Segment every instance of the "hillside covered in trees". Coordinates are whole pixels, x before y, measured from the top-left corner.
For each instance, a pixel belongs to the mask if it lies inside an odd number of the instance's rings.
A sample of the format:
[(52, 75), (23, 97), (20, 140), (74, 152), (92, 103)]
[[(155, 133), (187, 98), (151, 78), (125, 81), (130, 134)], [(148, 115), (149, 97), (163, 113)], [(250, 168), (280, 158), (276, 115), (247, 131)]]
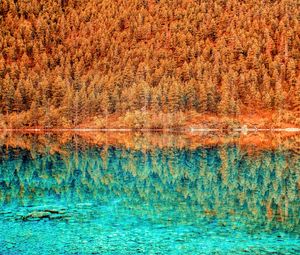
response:
[(190, 116), (209, 116), (235, 118), (249, 114), (269, 114), (271, 119), (300, 126), (300, 3), (294, 0), (246, 0), (122, 0), (118, 1), (76, 0), (34, 0), (30, 1), (2, 0), (0, 4), (0, 122), (11, 127), (72, 127), (89, 123), (100, 127), (107, 126), (111, 119), (126, 126), (143, 127), (181, 126), (189, 121)]

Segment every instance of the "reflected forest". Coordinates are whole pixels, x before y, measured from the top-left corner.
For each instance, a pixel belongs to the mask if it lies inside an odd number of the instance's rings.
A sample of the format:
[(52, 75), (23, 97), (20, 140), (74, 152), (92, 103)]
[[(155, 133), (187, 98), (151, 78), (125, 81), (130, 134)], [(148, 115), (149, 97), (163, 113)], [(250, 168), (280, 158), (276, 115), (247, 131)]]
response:
[[(299, 151), (284, 147), (258, 149), (251, 144), (245, 145), (230, 143), (207, 145), (194, 142), (183, 134), (154, 134), (156, 142), (160, 139), (166, 142), (162, 146), (151, 144), (151, 135), (138, 133), (129, 140), (135, 142), (130, 145), (125, 143), (116, 145), (102, 142), (112, 140), (114, 135), (107, 133), (98, 134), (97, 143), (92, 134), (93, 141), (75, 134), (41, 134), (5, 135), (1, 140), (2, 146), (0, 150), (0, 208), (8, 208), (1, 212), (1, 221), (13, 223), (44, 219), (57, 220), (68, 223), (77, 220), (92, 221), (104, 214), (102, 208), (113, 201), (136, 217), (144, 217), (153, 224), (162, 224), (171, 227), (185, 225), (201, 228), (206, 221), (216, 221), (218, 225), (231, 231), (245, 231), (252, 234), (274, 233), (300, 236), (300, 196), (299, 192), (300, 182), (300, 162)], [(58, 208), (63, 207), (61, 216), (59, 212), (52, 218), (52, 214), (35, 215), (36, 211), (46, 213), (36, 205), (51, 203), (53, 207), (53, 200)], [(76, 204), (93, 203), (92, 214), (82, 207), (80, 212), (74, 209)], [(298, 138), (296, 136), (289, 139), (287, 144)], [(298, 240), (294, 245), (299, 244)]]

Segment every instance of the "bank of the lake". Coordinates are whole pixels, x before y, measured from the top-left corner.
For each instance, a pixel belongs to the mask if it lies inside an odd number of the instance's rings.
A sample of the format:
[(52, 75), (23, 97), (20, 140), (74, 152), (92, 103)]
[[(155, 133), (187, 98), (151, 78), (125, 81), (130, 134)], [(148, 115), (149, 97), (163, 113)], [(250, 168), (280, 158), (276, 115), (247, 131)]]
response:
[(300, 117), (299, 112), (287, 111), (283, 112), (269, 111), (248, 111), (238, 115), (221, 115), (203, 114), (193, 111), (166, 113), (162, 112), (140, 111), (133, 111), (122, 114), (114, 113), (116, 114), (101, 115), (68, 121), (63, 116), (52, 116), (42, 115), (38, 118), (32, 119), (29, 113), (24, 113), (5, 115), (0, 115), (0, 129), (24, 129), (66, 130), (108, 130), (112, 131), (116, 130), (121, 131), (136, 130), (147, 131), (197, 131), (231, 131), (235, 130), (252, 131), (264, 130), (277, 131), (298, 131), (300, 127)]

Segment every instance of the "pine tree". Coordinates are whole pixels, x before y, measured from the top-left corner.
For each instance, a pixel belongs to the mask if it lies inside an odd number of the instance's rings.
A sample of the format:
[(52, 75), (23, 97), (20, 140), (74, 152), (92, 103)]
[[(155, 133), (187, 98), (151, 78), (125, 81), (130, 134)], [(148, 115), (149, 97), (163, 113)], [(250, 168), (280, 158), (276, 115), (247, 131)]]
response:
[(15, 91), (14, 97), (14, 101), (13, 110), (17, 112), (21, 112), (23, 109), (24, 111), (23, 100), (22, 96), (18, 87)]
[(222, 84), (220, 93), (221, 99), (218, 106), (218, 112), (222, 114), (223, 115), (225, 115), (229, 113), (230, 104), (232, 101), (231, 97), (229, 93), (230, 93), (230, 87), (228, 83), (229, 82), (227, 76), (225, 76), (223, 81)]
[(30, 122), (33, 127), (37, 127), (39, 122), (40, 116), (39, 108), (38, 107), (35, 101), (33, 101), (30, 108)]
[(161, 90), (160, 92), (159, 87), (157, 87), (153, 89), (152, 95), (152, 99), (151, 110), (156, 113), (160, 112), (161, 110), (162, 112), (162, 99)]
[(218, 112), (217, 105), (217, 98), (216, 100), (217, 95), (216, 88), (212, 81), (210, 80), (208, 80), (207, 87), (207, 106), (208, 112), (212, 113), (216, 113)]
[(62, 103), (63, 107), (64, 105), (63, 110), (65, 118), (70, 122), (68, 123), (74, 124), (74, 113), (73, 109), (74, 99), (75, 94), (71, 86), (68, 86), (66, 90), (66, 94), (64, 95), (63, 104)]
[[(199, 93), (198, 91), (199, 95), (198, 99), (199, 101), (199, 112), (201, 113), (205, 113), (208, 109), (208, 97), (206, 87), (204, 83), (200, 83), (199, 86)], [(211, 101), (211, 98), (210, 99)]]
[(80, 108), (79, 110), (80, 100), (79, 93), (80, 92), (76, 91), (74, 96), (71, 110), (71, 114), (72, 122), (75, 127), (80, 123)]
[(279, 81), (278, 80), (275, 84), (274, 102), (274, 108), (278, 110), (283, 109), (284, 97), (284, 93), (281, 82)]
[(111, 104), (111, 100), (107, 91), (104, 91), (101, 95), (101, 101), (100, 99), (101, 103), (101, 109), (102, 113), (106, 116), (111, 112), (112, 105)]
[(299, 124), (300, 122), (300, 76), (299, 76), (295, 86), (293, 89), (292, 96), (291, 105), (292, 110), (296, 113), (297, 118), (299, 119)]
[(61, 77), (62, 76), (58, 76), (54, 81), (52, 85), (53, 89), (53, 94), (51, 102), (52, 105), (57, 108), (61, 106), (62, 102), (66, 92), (66, 85)]
[(14, 97), (15, 93), (15, 89), (12, 81), (8, 75), (6, 75), (3, 82), (3, 85), (1, 93), (2, 95), (1, 103), (2, 113), (7, 114), (11, 113), (13, 109)]
[(79, 100), (78, 103), (78, 118), (81, 120), (88, 117), (89, 109), (89, 104), (87, 94), (85, 88), (86, 87), (82, 87), (80, 91), (78, 92), (78, 96)]
[(169, 101), (168, 102), (169, 108), (171, 112), (176, 112), (180, 110), (181, 106), (180, 91), (181, 93), (180, 84), (175, 80), (174, 79), (170, 85), (168, 92), (168, 97)]

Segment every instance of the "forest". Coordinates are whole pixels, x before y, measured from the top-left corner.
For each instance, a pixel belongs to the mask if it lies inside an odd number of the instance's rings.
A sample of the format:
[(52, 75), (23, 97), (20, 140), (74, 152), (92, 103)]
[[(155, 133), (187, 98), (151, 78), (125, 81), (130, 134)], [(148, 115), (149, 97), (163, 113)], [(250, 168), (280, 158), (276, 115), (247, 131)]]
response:
[(180, 127), (189, 124), (210, 124), (209, 117), (213, 120), (240, 121), (241, 116), (253, 115), (257, 118), (263, 116), (268, 125), (285, 125), (300, 126), (300, 2), (293, 0), (157, 0), (84, 0), (1, 0), (0, 8), (0, 127), (22, 128), (27, 127), (53, 128), (62, 127), (122, 127), (149, 128)]

